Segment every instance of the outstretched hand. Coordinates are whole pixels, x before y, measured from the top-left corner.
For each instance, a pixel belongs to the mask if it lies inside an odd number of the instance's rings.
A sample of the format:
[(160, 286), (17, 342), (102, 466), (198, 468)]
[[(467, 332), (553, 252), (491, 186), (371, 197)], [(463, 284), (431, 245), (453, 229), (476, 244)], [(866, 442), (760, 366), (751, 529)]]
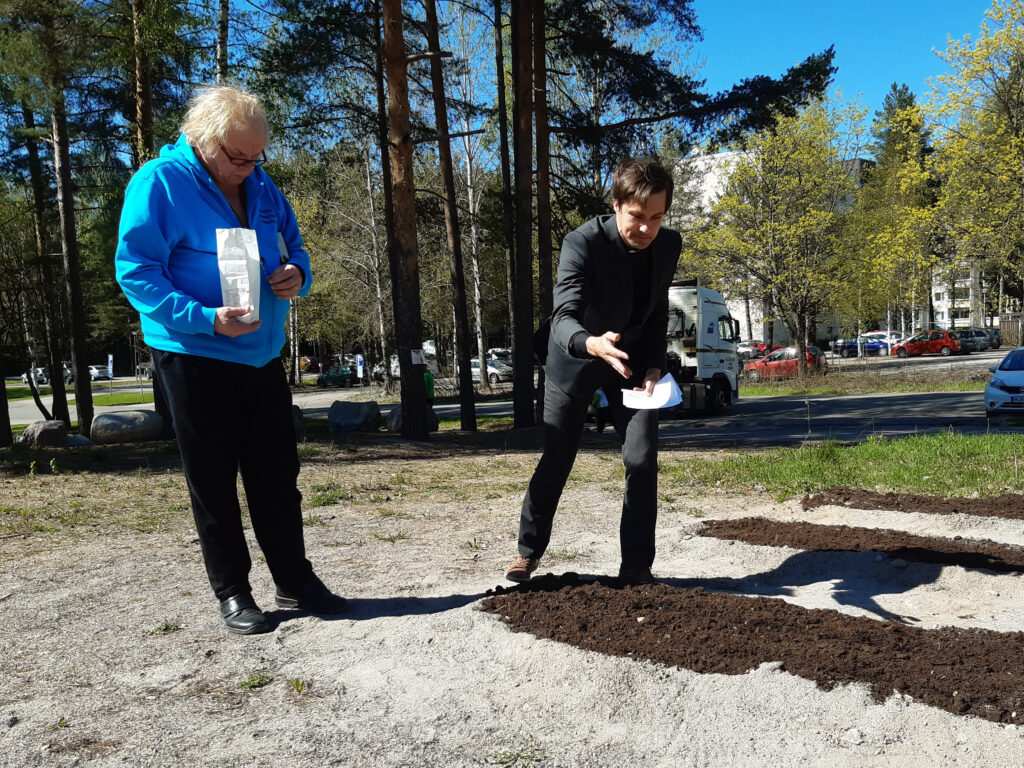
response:
[(235, 337), (253, 332), (259, 328), (261, 324), (260, 319), (253, 323), (245, 323), (237, 319), (251, 311), (252, 307), (217, 307), (214, 323), (214, 333), (231, 337)]
[(629, 360), (629, 355), (615, 346), (622, 336), (618, 333), (609, 331), (599, 336), (589, 336), (586, 341), (586, 350), (591, 356), (601, 358), (623, 377), (628, 379), (633, 375), (631, 370), (623, 361)]

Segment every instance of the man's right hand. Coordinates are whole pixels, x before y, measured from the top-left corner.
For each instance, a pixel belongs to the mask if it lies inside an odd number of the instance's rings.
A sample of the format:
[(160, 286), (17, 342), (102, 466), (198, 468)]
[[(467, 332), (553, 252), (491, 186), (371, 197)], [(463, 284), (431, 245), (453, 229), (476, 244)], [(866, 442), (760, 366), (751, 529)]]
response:
[(231, 337), (235, 337), (253, 332), (259, 328), (261, 324), (259, 320), (251, 324), (242, 322), (237, 319), (251, 311), (251, 307), (218, 307), (216, 312), (214, 323), (214, 333)]
[(591, 356), (603, 359), (615, 370), (626, 379), (630, 378), (632, 374), (631, 369), (622, 362), (629, 359), (629, 355), (615, 346), (621, 337), (619, 333), (609, 331), (599, 336), (589, 336), (586, 341), (586, 349)]

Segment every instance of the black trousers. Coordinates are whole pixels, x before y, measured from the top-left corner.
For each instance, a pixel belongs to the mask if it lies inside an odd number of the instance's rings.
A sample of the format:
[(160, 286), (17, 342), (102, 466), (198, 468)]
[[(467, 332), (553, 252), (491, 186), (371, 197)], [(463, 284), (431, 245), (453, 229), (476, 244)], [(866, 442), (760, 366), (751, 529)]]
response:
[(218, 600), (250, 592), (248, 577), (251, 561), (242, 526), (236, 479), (241, 472), (252, 528), (276, 584), (291, 592), (312, 578), (312, 568), (305, 556), (300, 493), (296, 485), (299, 466), (289, 390), (281, 362), (275, 359), (261, 368), (197, 356), (154, 350), (154, 373), (163, 388), (172, 417), (192, 504), (193, 512), (209, 579)]
[[(619, 533), (623, 567), (652, 566), (655, 555), (655, 531), (657, 515), (657, 444), (658, 410), (630, 410), (622, 405), (621, 390), (624, 379), (603, 388), (608, 400), (612, 422), (623, 441), (622, 457), (625, 468), (625, 489)], [(518, 543), (519, 553), (526, 557), (539, 558), (545, 552), (550, 540), (553, 520), (557, 505), (575, 460), (590, 398), (573, 398), (546, 379), (544, 397), (544, 450), (528, 486), (522, 508)]]

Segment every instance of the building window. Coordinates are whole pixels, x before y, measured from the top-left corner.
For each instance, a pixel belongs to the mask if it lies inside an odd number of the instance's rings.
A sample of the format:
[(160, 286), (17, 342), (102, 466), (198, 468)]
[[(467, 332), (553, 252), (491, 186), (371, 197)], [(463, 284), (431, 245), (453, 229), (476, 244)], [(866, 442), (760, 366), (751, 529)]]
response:
[(934, 296), (934, 300), (937, 304), (938, 303), (943, 301), (944, 295), (942, 292), (935, 292)]
[(958, 287), (954, 289), (953, 296), (953, 300), (956, 302), (969, 301), (971, 296), (970, 288), (966, 287)]

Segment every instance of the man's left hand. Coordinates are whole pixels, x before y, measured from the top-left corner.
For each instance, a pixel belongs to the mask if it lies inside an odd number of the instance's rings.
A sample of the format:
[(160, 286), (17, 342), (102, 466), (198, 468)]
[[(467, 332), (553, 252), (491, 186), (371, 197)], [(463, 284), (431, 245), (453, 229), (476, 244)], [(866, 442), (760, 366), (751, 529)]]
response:
[(640, 387), (634, 387), (634, 391), (642, 391), (649, 397), (653, 394), (653, 390), (655, 385), (662, 377), (661, 369), (649, 368)]
[(295, 298), (302, 286), (304, 278), (301, 268), (289, 263), (280, 266), (267, 278), (269, 285), (278, 298), (285, 299)]

